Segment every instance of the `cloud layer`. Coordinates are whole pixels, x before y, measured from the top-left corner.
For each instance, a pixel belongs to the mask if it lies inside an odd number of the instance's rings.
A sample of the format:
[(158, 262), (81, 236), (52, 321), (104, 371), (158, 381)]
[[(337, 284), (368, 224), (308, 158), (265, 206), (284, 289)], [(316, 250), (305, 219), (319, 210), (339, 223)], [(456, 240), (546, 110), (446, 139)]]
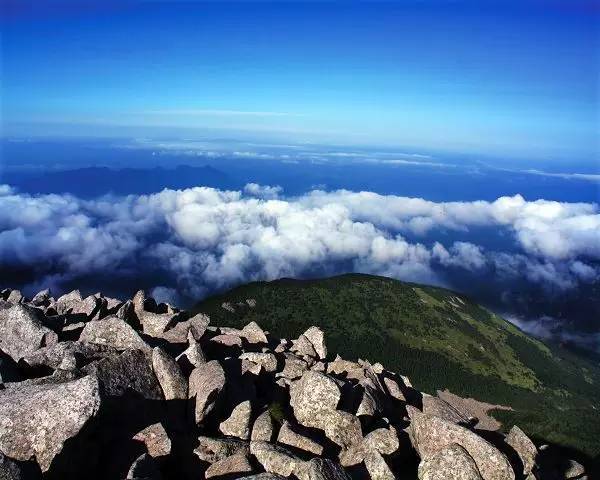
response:
[[(242, 282), (291, 276), (298, 277), (356, 271), (462, 288), (452, 280), (458, 276), (489, 279), (491, 290), (518, 281), (553, 292), (567, 290), (598, 281), (600, 274), (600, 213), (597, 204), (525, 200), (520, 196), (498, 198), (494, 201), (436, 203), (421, 199), (342, 190), (330, 192), (314, 191), (299, 197), (285, 199), (280, 188), (248, 184), (242, 192), (200, 187), (181, 191), (166, 190), (150, 195), (99, 198), (88, 202), (69, 195), (22, 195), (7, 186), (0, 186), (0, 272), (29, 272), (28, 288), (49, 285), (59, 292), (76, 279), (95, 277), (116, 284), (120, 278), (141, 278), (164, 297), (175, 291), (189, 301)], [(468, 241), (472, 231), (486, 231), (477, 241)], [(3, 274), (4, 283), (11, 284), (10, 278)], [(452, 239), (460, 234), (463, 240)]]

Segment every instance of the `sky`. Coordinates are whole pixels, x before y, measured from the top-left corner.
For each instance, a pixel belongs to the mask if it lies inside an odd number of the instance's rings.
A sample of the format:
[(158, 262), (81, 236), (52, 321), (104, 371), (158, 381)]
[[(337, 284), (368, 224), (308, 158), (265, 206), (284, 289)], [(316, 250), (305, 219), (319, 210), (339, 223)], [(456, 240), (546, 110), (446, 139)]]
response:
[(0, 5), (2, 36), (2, 132), (4, 136), (50, 135), (95, 136), (107, 135), (190, 136), (209, 133), (365, 145), (404, 145), (537, 159), (543, 162), (570, 159), (597, 165), (599, 148), (599, 41), (600, 7), (592, 2), (480, 2), (262, 2), (76, 2), (15, 2), (10, 0)]

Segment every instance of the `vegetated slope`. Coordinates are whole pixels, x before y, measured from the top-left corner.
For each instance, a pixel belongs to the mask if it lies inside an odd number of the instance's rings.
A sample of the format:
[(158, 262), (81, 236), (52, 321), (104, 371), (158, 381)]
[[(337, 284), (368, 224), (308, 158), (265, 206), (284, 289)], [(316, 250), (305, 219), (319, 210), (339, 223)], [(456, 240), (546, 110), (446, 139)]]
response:
[[(446, 388), (455, 393), (496, 404), (510, 405), (515, 411), (496, 412), (495, 416), (508, 425), (518, 424), (528, 433), (536, 438), (572, 448), (593, 457), (600, 453), (600, 367), (572, 354), (529, 337), (511, 324), (461, 295), (445, 289), (402, 282), (393, 279), (367, 275), (350, 274), (315, 280), (283, 280), (251, 283), (201, 302), (194, 310), (209, 313), (214, 324), (240, 326), (255, 321), (278, 336), (294, 338), (311, 325), (319, 325), (327, 334), (328, 345), (344, 357), (365, 358), (383, 363), (387, 368), (408, 375), (418, 389), (431, 392)], [(255, 307), (247, 307), (246, 299), (255, 299)]]

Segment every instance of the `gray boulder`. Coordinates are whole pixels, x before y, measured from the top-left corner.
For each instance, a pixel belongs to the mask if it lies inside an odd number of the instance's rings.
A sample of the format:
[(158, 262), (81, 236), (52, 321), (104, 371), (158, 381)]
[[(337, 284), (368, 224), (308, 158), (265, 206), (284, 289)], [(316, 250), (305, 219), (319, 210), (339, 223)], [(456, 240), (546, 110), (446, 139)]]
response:
[(98, 360), (108, 355), (114, 354), (118, 351), (110, 346), (79, 341), (64, 341), (51, 346), (41, 348), (29, 354), (22, 358), (21, 363), (25, 364), (30, 367), (38, 367), (45, 366), (54, 369), (72, 370), (83, 367), (94, 360)]
[(277, 442), (283, 444), (300, 449), (318, 456), (323, 455), (323, 446), (318, 443), (307, 436), (294, 431), (288, 422), (284, 421), (279, 431)]
[(225, 373), (218, 361), (213, 360), (196, 367), (191, 373), (189, 379), (189, 386), (188, 397), (194, 400), (194, 415), (196, 423), (201, 423), (206, 415), (212, 411), (219, 395), (225, 386)]
[(35, 458), (43, 473), (48, 470), (53, 460), (63, 449), (65, 442), (78, 434), (81, 430), (98, 412), (100, 405), (100, 395), (98, 381), (92, 375), (63, 383), (36, 385), (20, 385), (0, 392), (0, 451), (16, 460), (25, 461)]
[(161, 457), (169, 455), (171, 452), (171, 441), (164, 428), (161, 423), (156, 423), (145, 428), (134, 436), (133, 439), (134, 440), (144, 443), (148, 454), (153, 457)]
[(253, 468), (249, 461), (246, 453), (240, 452), (220, 460), (210, 465), (206, 470), (204, 478), (225, 477), (231, 478), (232, 475), (244, 474), (252, 472)]
[(111, 316), (98, 320), (88, 322), (81, 333), (79, 340), (81, 341), (111, 346), (119, 350), (134, 349), (150, 352), (151, 348), (130, 325), (123, 320), (115, 316)]
[(154, 372), (148, 355), (140, 350), (125, 350), (124, 352), (106, 357), (88, 365), (82, 370), (97, 377), (100, 382), (102, 393), (112, 397), (120, 397), (131, 393), (148, 400), (163, 400), (163, 396), (161, 388)]
[(487, 441), (473, 432), (461, 426), (434, 416), (418, 413), (413, 411), (410, 432), (413, 445), (422, 459), (430, 457), (438, 451), (450, 445), (455, 443), (463, 447), (474, 460), (481, 475), (484, 480), (514, 480), (515, 476), (511, 466), (506, 457)]
[(457, 444), (450, 444), (421, 461), (418, 470), (418, 476), (419, 480), (481, 480), (482, 478), (475, 462), (465, 449)]
[(155, 347), (152, 352), (152, 364), (153, 370), (157, 378), (166, 400), (183, 400), (188, 398), (188, 384), (187, 380), (182, 373), (180, 367), (174, 359), (159, 347)]
[(523, 475), (526, 476), (531, 473), (535, 465), (538, 452), (536, 447), (526, 434), (516, 425), (511, 428), (505, 440), (507, 444), (513, 448), (519, 457), (523, 466)]
[(44, 315), (40, 310), (21, 304), (0, 304), (0, 349), (12, 358), (16, 362), (24, 356), (42, 347), (56, 344), (58, 340), (57, 334), (44, 325)]
[(289, 477), (293, 474), (297, 474), (303, 467), (305, 462), (286, 448), (266, 442), (258, 441), (252, 441), (250, 444), (250, 452), (262, 466), (266, 472)]
[(233, 410), (230, 416), (219, 425), (219, 429), (224, 435), (236, 437), (245, 440), (249, 439), (250, 435), (250, 423), (252, 411), (251, 402), (249, 401), (244, 401), (236, 406)]
[(269, 410), (265, 410), (264, 412), (257, 417), (253, 425), (251, 433), (251, 440), (258, 441), (263, 441), (270, 442), (272, 439), (274, 431), (273, 425), (273, 421)]
[(305, 331), (303, 335), (309, 340), (313, 347), (319, 359), (325, 359), (327, 356), (327, 349), (325, 344), (324, 333), (321, 329), (315, 326), (311, 326), (307, 331)]
[(379, 452), (375, 451), (371, 451), (366, 454), (364, 459), (364, 463), (367, 470), (371, 479), (372, 480), (395, 480), (395, 476), (391, 470), (389, 466)]
[(230, 456), (240, 453), (249, 453), (249, 442), (232, 438), (213, 438), (205, 436), (200, 436), (198, 439), (199, 446), (194, 451), (200, 460), (212, 464)]

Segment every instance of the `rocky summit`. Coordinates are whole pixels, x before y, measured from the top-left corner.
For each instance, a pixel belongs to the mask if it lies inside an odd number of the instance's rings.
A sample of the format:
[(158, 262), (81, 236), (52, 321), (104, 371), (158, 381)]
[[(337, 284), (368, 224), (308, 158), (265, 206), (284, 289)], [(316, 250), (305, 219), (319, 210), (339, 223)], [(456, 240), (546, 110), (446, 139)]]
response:
[[(407, 377), (364, 359), (343, 359), (326, 347), (327, 332), (312, 326), (296, 339), (276, 338), (254, 321), (241, 328), (212, 325), (205, 314), (194, 315), (148, 297), (142, 291), (126, 302), (97, 294), (84, 297), (77, 290), (55, 300), (46, 290), (29, 299), (16, 290), (0, 291), (0, 480), (42, 479), (266, 479), (291, 478), (301, 480), (386, 479), (454, 480), (587, 479), (583, 466), (571, 459), (558, 457), (550, 446), (538, 446), (516, 425), (506, 434), (478, 427), (479, 419), (464, 406), (470, 403), (449, 393), (431, 396), (414, 388)], [(244, 308), (254, 309), (256, 302), (249, 297)]]

